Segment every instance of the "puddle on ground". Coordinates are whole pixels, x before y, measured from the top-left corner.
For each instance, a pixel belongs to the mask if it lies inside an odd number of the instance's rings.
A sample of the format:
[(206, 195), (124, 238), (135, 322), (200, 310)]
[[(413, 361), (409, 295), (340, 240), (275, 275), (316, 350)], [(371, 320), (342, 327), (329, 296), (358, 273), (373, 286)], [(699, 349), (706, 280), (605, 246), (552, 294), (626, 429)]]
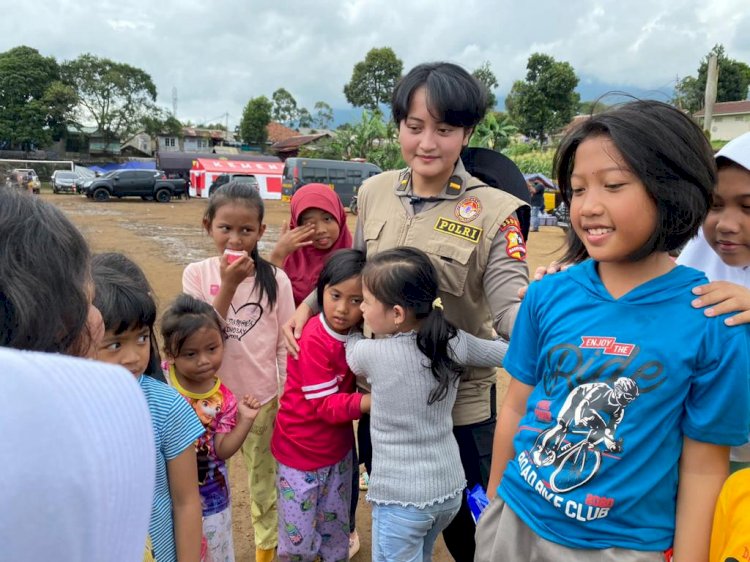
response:
[[(155, 243), (161, 250), (152, 254), (170, 262), (184, 266), (188, 264), (215, 256), (216, 252), (211, 239), (202, 231), (194, 228), (176, 225), (156, 225), (129, 220), (119, 222), (119, 226), (137, 234), (140, 237)], [(259, 251), (264, 257), (269, 255), (280, 234), (280, 227), (269, 226), (259, 244)]]

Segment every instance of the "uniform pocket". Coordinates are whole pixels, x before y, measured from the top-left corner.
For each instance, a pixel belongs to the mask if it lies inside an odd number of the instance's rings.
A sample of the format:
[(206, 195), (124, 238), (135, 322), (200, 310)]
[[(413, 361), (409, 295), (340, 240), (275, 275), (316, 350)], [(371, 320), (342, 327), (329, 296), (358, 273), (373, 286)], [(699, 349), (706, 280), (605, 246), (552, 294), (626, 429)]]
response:
[(424, 250), (430, 257), (438, 273), (440, 290), (458, 297), (463, 295), (469, 268), (469, 264), (472, 254), (476, 249), (476, 245), (455, 245), (448, 243), (443, 239), (428, 241)]
[(363, 227), (363, 235), (366, 246), (366, 251), (368, 256), (374, 256), (378, 251), (381, 234), (385, 225), (385, 221), (373, 219), (369, 219)]

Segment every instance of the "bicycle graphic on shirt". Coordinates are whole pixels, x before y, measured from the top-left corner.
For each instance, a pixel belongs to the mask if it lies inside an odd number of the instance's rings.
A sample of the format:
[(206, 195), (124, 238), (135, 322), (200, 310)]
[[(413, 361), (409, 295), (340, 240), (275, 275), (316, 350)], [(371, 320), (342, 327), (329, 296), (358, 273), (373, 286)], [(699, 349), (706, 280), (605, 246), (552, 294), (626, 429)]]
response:
[[(600, 469), (603, 452), (600, 445), (608, 452), (617, 453), (622, 451), (623, 440), (616, 438), (615, 432), (624, 415), (625, 407), (638, 397), (639, 391), (635, 381), (627, 377), (619, 377), (614, 384), (614, 388), (603, 382), (583, 384), (571, 391), (559, 412), (555, 425), (541, 432), (535, 441), (531, 454), (532, 461), (537, 467), (555, 466), (549, 481), (551, 489), (558, 493), (565, 493), (584, 485), (594, 477)], [(568, 440), (569, 436), (575, 436), (576, 440)]]

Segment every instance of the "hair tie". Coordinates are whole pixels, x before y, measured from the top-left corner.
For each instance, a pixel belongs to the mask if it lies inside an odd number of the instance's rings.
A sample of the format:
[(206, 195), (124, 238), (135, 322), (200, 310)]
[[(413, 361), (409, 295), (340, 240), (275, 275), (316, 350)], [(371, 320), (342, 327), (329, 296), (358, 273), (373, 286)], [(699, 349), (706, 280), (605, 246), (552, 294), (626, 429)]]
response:
[(432, 303), (432, 309), (437, 309), (444, 310), (444, 309), (441, 298), (437, 297)]

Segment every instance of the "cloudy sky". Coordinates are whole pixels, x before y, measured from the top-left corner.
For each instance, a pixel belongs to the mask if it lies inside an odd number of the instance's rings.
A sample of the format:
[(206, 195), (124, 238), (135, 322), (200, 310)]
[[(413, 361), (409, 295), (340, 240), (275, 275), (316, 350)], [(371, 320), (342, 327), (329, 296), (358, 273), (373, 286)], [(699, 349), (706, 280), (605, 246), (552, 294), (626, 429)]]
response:
[(496, 93), (502, 100), (515, 80), (524, 78), (526, 60), (532, 52), (543, 52), (572, 64), (579, 76), (582, 99), (592, 99), (612, 88), (664, 99), (670, 93), (676, 78), (695, 73), (700, 60), (715, 43), (723, 43), (730, 57), (750, 63), (750, 11), (746, 0), (575, 0), (571, 1), (453, 0), (131, 0), (127, 2), (106, 0), (1, 0), (0, 52), (24, 43), (62, 62), (86, 52), (134, 65), (148, 71), (158, 88), (159, 104), (171, 110), (173, 89), (177, 89), (177, 117), (183, 120), (223, 122), (226, 113), (231, 127), (237, 124), (248, 99), (285, 87), (309, 110), (320, 99), (337, 109), (351, 109), (342, 92), (355, 64), (373, 47), (390, 46), (403, 61), (405, 70), (421, 62), (446, 59), (472, 70), (488, 60), (500, 83)]

